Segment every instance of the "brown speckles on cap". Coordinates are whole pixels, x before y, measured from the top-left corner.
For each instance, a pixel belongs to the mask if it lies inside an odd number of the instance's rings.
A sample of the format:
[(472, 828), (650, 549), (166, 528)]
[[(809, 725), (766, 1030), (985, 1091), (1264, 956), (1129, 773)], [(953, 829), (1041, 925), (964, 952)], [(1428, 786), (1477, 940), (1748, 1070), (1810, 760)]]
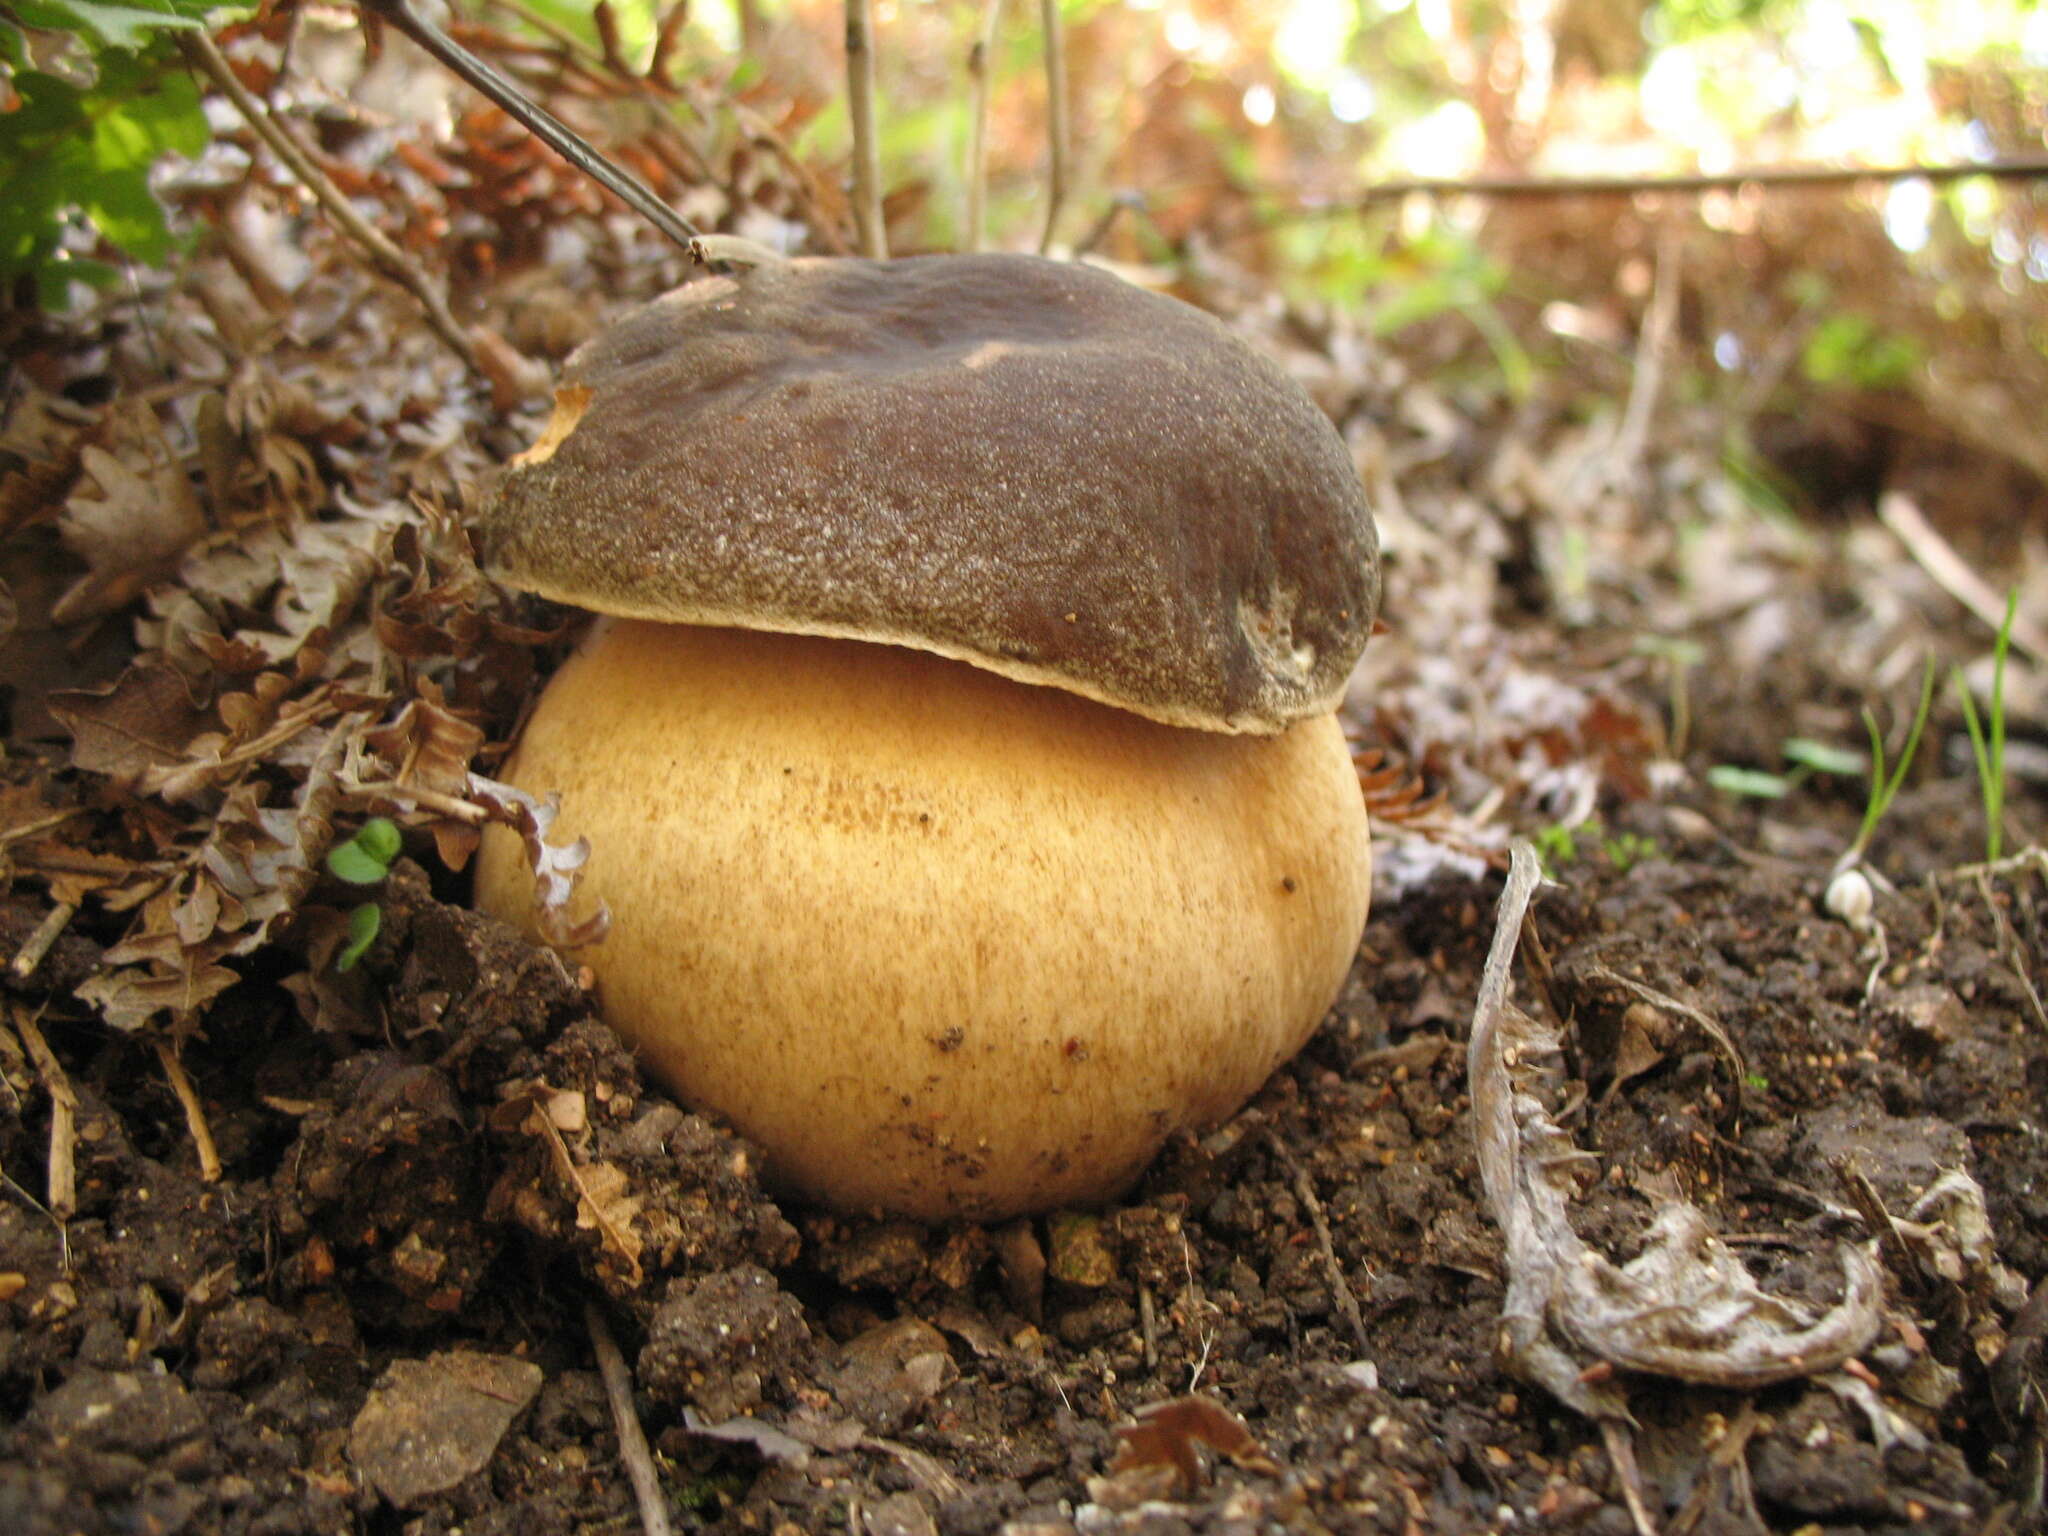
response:
[(886, 641), (953, 656), (1027, 682), (1056, 685), (1172, 724), (1264, 732), (1333, 707), (1370, 629), (1378, 594), (1376, 538), (1349, 455), (1326, 420), (1296, 384), (1207, 315), (1087, 267), (1016, 256), (953, 256), (890, 261), (806, 261), (695, 284), (631, 314), (570, 359), (561, 390), (583, 408), (507, 470), (484, 505), (479, 530), (487, 562), (511, 583), (604, 613)]

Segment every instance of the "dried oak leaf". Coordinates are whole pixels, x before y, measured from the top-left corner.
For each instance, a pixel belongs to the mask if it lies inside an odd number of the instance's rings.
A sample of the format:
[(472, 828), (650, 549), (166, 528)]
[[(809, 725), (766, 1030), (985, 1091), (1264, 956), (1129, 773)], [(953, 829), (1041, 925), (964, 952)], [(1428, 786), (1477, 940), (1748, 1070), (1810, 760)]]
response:
[(78, 473), (82, 444), (99, 414), (17, 378), (0, 429), (0, 533), (10, 533), (53, 509)]
[(566, 845), (550, 845), (545, 838), (560, 810), (557, 796), (543, 801), (515, 787), (472, 773), (467, 780), (470, 800), (491, 813), (493, 819), (520, 833), (535, 880), (535, 919), (545, 943), (559, 949), (574, 949), (599, 942), (609, 929), (609, 910), (601, 901), (593, 912), (580, 919), (571, 919), (568, 909), (580, 872), (590, 855), (590, 843), (581, 837)]
[(174, 770), (186, 763), (188, 746), (209, 720), (205, 701), (194, 698), (191, 685), (182, 673), (168, 666), (139, 663), (130, 665), (108, 690), (64, 690), (48, 695), (48, 710), (73, 737), (71, 766), (106, 776), (123, 789), (136, 790), (153, 774)]
[(64, 542), (90, 569), (56, 603), (52, 617), (61, 624), (117, 611), (150, 587), (173, 576), (186, 550), (209, 531), (206, 516), (181, 465), (177, 463), (152, 420), (146, 432), (135, 432), (130, 439), (128, 460), (95, 445), (81, 451), (82, 468), (97, 494), (80, 489), (67, 500), (60, 524)]
[(264, 784), (251, 778), (229, 788), (206, 841), (193, 855), (185, 872), (143, 902), (135, 929), (103, 954), (111, 970), (81, 986), (78, 996), (100, 1008), (112, 1025), (129, 1030), (144, 1028), (158, 1013), (171, 1012), (175, 1025), (185, 1023), (239, 977), (219, 961), (253, 952), (268, 939), (273, 923), (298, 907), (319, 876), (319, 860), (332, 838), (333, 813), (340, 797), (337, 768), (360, 719), (345, 721), (328, 732), (291, 807), (263, 807)]
[[(402, 786), (422, 788), (439, 795), (461, 798), (467, 791), (470, 761), (486, 741), (483, 730), (446, 707), (439, 688), (430, 679), (420, 678), (419, 693), (390, 721), (366, 734), (365, 745), (390, 768), (391, 781)], [(462, 870), (480, 841), (479, 829), (442, 815), (429, 824), (440, 858), (449, 869)]]
[(1183, 1487), (1192, 1489), (1202, 1482), (1202, 1467), (1197, 1445), (1204, 1445), (1246, 1470), (1269, 1474), (1280, 1470), (1251, 1434), (1243, 1420), (1212, 1398), (1197, 1394), (1139, 1408), (1135, 1423), (1115, 1431), (1120, 1445), (1109, 1469), (1112, 1476), (1151, 1467), (1171, 1467)]

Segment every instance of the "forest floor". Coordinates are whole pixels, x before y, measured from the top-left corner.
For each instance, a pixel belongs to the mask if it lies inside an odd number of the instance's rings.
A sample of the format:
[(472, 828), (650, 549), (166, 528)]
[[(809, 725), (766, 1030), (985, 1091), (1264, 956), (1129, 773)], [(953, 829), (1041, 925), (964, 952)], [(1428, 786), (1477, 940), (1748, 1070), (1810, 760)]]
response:
[[(0, 1531), (624, 1533), (642, 1528), (600, 1359), (616, 1346), (677, 1529), (883, 1536), (1207, 1531), (2002, 1532), (2041, 1521), (2048, 1319), (2048, 862), (1990, 868), (1963, 721), (1943, 687), (1917, 765), (1871, 843), (1872, 922), (1852, 929), (1823, 900), (1864, 805), (1858, 774), (1791, 774), (1771, 799), (1713, 788), (1717, 767), (1785, 768), (1784, 743), (1817, 737), (1859, 753), (1869, 704), (1896, 752), (1923, 655), (1985, 675), (1992, 631), (1933, 579), (1925, 526), (1850, 499), (1795, 529), (1722, 496), (1724, 421), (1608, 373), (1518, 407), (1444, 376), (1429, 336), (1403, 360), (1335, 321), (1195, 291), (1301, 375), (1354, 445), (1388, 539), (1388, 621), (1352, 691), (1353, 734), (1448, 798), (1438, 812), (1387, 817), (1374, 910), (1351, 980), (1309, 1046), (1223, 1127), (1172, 1143), (1132, 1196), (1108, 1209), (982, 1229), (843, 1218), (763, 1192), (755, 1153), (645, 1080), (574, 967), (466, 907), (472, 772), (493, 770), (560, 645), (559, 614), (500, 594), (473, 569), (456, 517), (487, 470), (532, 439), (553, 365), (619, 302), (684, 276), (611, 218), (536, 278), (445, 269), (487, 345), (475, 378), (340, 246), (243, 208), (227, 251), (64, 321), (13, 316), (0, 475), (12, 617), (0, 661), (9, 695), (0, 992)], [(1470, 1054), (1511, 834), (1536, 838), (1552, 873), (1519, 926), (1514, 997), (1564, 1048), (1506, 1047), (1521, 1103), (1475, 1087)], [(320, 856), (373, 812), (404, 830), (360, 964), (336, 970), (353, 901)], [(2038, 676), (2015, 648), (2008, 849), (2048, 834)], [(1498, 1132), (1569, 1215), (1510, 1254), (1481, 1162)], [(1545, 1348), (1503, 1356), (1504, 1310), (1520, 1307)], [(1636, 1310), (1604, 1334), (1567, 1293)], [(1718, 1244), (1652, 1223), (1698, 1211)], [(1542, 1254), (1568, 1258), (1524, 1308)]]

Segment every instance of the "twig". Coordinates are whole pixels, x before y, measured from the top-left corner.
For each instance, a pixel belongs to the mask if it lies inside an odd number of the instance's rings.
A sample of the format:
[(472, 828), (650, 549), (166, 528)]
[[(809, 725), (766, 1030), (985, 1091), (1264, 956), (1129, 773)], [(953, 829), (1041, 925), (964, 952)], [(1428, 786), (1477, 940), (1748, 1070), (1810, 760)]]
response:
[(634, 1404), (633, 1385), (627, 1365), (596, 1301), (585, 1298), (585, 1319), (614, 1419), (621, 1457), (630, 1478), (645, 1536), (670, 1536), (672, 1529), (658, 1474)]
[(222, 1164), (201, 1101), (173, 1046), (168, 1041), (158, 1040), (156, 1044), (156, 1052), (172, 1089), (182, 1107), (199, 1162), (202, 1182), (217, 1183), (222, 1176)]
[(1682, 248), (1675, 225), (1667, 224), (1658, 245), (1653, 289), (1637, 349), (1627, 401), (1611, 445), (1612, 465), (1610, 484), (1620, 485), (1640, 469), (1652, 417), (1658, 402), (1678, 312)]
[(1600, 1422), (1604, 1443), (1625, 1503), (1638, 1536), (1657, 1536), (1657, 1529), (1643, 1494), (1640, 1475), (1627, 1423), (1613, 1418), (1602, 1418)]
[(1876, 1240), (1888, 1259), (1901, 1285), (1916, 1293), (1921, 1289), (1919, 1271), (1910, 1249), (1874, 1185), (1853, 1155), (1842, 1155), (1829, 1158), (1829, 1166), (1848, 1201), (1855, 1209), (1866, 1231)]
[(1040, 0), (1047, 81), (1047, 128), (1050, 152), (1049, 195), (1045, 223), (1040, 242), (1040, 254), (1049, 253), (1068, 192), (1069, 131), (1068, 116), (1068, 94), (1060, 0)]
[(887, 238), (882, 209), (880, 161), (875, 120), (875, 92), (873, 0), (845, 0), (845, 44), (849, 105), (853, 142), (853, 201), (861, 253), (872, 259), (887, 258)]
[(966, 169), (966, 209), (960, 249), (970, 254), (980, 250), (984, 233), (987, 161), (987, 130), (990, 102), (990, 56), (1001, 0), (982, 0), (975, 39), (968, 52), (967, 67), (970, 90), (970, 119)]
[(0, 831), (0, 847), (54, 828), (76, 817), (86, 813), (87, 807), (74, 806), (32, 819)]
[(1217, 239), (1245, 238), (1280, 223), (1340, 218), (1356, 214), (1377, 203), (1414, 196), (1516, 198), (1612, 197), (1663, 194), (1691, 195), (1749, 187), (1826, 189), (1916, 179), (1940, 184), (1977, 177), (2030, 180), (2048, 178), (2048, 156), (2032, 156), (1981, 164), (1909, 164), (1861, 167), (1801, 166), (1753, 167), (1721, 173), (1682, 173), (1658, 176), (1411, 178), (1384, 181), (1319, 206), (1300, 205), (1223, 230)]
[(188, 62), (208, 78), (227, 97), (255, 133), (311, 193), (345, 234), (361, 248), (375, 269), (410, 292), (421, 305), (431, 330), (478, 376), (486, 375), (474, 346), (455, 321), (444, 300), (414, 263), (410, 262), (389, 239), (367, 221), (314, 162), (285, 125), (244, 87), (216, 46), (203, 30), (178, 33), (178, 40)]
[(1276, 1158), (1288, 1172), (1292, 1189), (1309, 1216), (1334, 1302), (1362, 1352), (1371, 1353), (1372, 1343), (1355, 1295), (1335, 1254), (1333, 1242), (1325, 1212), (1308, 1175), (1276, 1132), (1268, 1130), (1267, 1141)]
[(32, 975), (78, 910), (76, 903), (61, 901), (56, 903), (26, 940), (11, 962), (12, 973), (19, 979), (27, 979)]
[[(2005, 624), (2006, 599), (1992, 589), (1927, 520), (1915, 501), (1903, 492), (1887, 492), (1879, 498), (1878, 513), (1881, 521), (1901, 540), (1908, 552), (1937, 583), (1995, 633)], [(2048, 662), (2048, 634), (2028, 618), (2015, 614), (2010, 630), (2011, 641), (2038, 663)]]
[(410, 0), (361, 0), (367, 6), (520, 123), (577, 170), (600, 183), (684, 250), (700, 232), (636, 177), (605, 157), (573, 130), (535, 102), (493, 66), (459, 44), (411, 9)]
[(47, 1213), (62, 1227), (76, 1209), (75, 1136), (77, 1099), (65, 1072), (46, 1041), (35, 1018), (27, 1009), (17, 1006), (12, 1010), (15, 1027), (52, 1103), (46, 1191)]

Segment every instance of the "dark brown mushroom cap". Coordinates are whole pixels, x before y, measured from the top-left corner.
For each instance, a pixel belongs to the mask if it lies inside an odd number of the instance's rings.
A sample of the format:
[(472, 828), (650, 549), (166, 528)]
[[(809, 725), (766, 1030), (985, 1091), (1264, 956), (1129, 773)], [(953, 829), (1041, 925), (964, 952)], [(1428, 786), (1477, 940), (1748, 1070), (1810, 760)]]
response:
[(1168, 723), (1229, 731), (1271, 731), (1334, 707), (1373, 622), (1379, 591), (1376, 536), (1351, 459), (1326, 417), (1286, 374), (1202, 312), (1085, 266), (1016, 255), (801, 261), (692, 284), (629, 315), (569, 360), (548, 431), (491, 489), (479, 520), (484, 560), (504, 580), (554, 599), (616, 615), (865, 639), (936, 651), (1026, 682), (1058, 686)]

